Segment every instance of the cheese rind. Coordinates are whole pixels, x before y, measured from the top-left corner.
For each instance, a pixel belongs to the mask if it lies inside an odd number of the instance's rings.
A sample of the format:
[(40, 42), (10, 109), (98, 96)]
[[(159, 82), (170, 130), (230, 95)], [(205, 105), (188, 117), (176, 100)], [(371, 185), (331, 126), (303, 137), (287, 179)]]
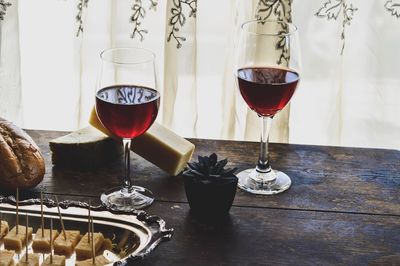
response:
[[(132, 151), (133, 151), (142, 157), (165, 171), (174, 177), (184, 170), (188, 161), (190, 160), (195, 148), (195, 145), (163, 126), (155, 122), (144, 134), (133, 139), (132, 144)], [(111, 132), (104, 127), (98, 118), (95, 109), (93, 108), (89, 121), (91, 125), (106, 134), (112, 136)]]
[(0, 252), (0, 266), (10, 266), (14, 265), (13, 256), (14, 258), (15, 252), (16, 251), (3, 250), (1, 251)]
[(52, 140), (48, 143), (52, 152), (52, 161), (54, 165), (63, 167), (76, 168), (90, 169), (117, 158), (122, 154), (122, 146), (121, 142), (108, 137), (108, 136), (97, 130), (91, 126), (88, 126), (61, 137)]
[[(50, 251), (50, 229), (44, 229), (44, 237), (42, 237), (42, 232), (41, 228), (38, 228), (37, 233), (36, 231), (35, 237), (33, 241), (32, 247), (35, 252), (40, 253), (49, 253)], [(52, 242), (58, 236), (58, 232), (57, 230), (53, 230), (52, 237)]]
[[(92, 245), (91, 238), (89, 243), (88, 238), (89, 236), (87, 232), (82, 238), (78, 244), (75, 249), (76, 254), (78, 259), (87, 259), (92, 257)], [(93, 236), (94, 244), (95, 254), (102, 248), (104, 240), (104, 237), (102, 233), (94, 233)]]
[(66, 261), (66, 257), (64, 256), (53, 255), (52, 262), (51, 264), (50, 261), (50, 257), (49, 255), (43, 263), (42, 266), (65, 266)]
[[(26, 227), (19, 224), (18, 229), (18, 235), (16, 232), (16, 227), (12, 228), (12, 229), (4, 238), (4, 245), (5, 249), (10, 250), (14, 250), (18, 252), (21, 251), (25, 243), (26, 236), (25, 235)], [(32, 236), (33, 229), (32, 227), (28, 227), (28, 241), (31, 240)]]
[(80, 231), (74, 230), (66, 230), (65, 232), (66, 236), (65, 240), (62, 231), (59, 235), (55, 240), (54, 243), (54, 252), (59, 255), (64, 255), (68, 257), (70, 257), (74, 251), (75, 246), (76, 246), (80, 239), (81, 238)]

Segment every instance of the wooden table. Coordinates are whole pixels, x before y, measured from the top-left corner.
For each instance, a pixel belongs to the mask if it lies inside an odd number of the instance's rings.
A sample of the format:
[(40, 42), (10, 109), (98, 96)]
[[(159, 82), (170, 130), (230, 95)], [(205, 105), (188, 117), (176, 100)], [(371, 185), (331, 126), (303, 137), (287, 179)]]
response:
[[(150, 189), (158, 200), (146, 211), (164, 218), (168, 227), (175, 230), (173, 238), (168, 242), (163, 243), (149, 256), (138, 265), (338, 265), (393, 265), (383, 263), (400, 263), (400, 151), (388, 150), (278, 144), (270, 144), (271, 158), (274, 167), (287, 173), (292, 179), (292, 187), (285, 193), (274, 196), (255, 196), (238, 190), (229, 218), (217, 223), (206, 223), (198, 220), (190, 214), (181, 177), (171, 177), (136, 155), (132, 156), (132, 171), (135, 178), (134, 183)], [(44, 181), (35, 189), (24, 194), (26, 198), (42, 189), (51, 196), (55, 194), (64, 199), (89, 199), (96, 200), (104, 189), (120, 185), (120, 177), (123, 173), (123, 160), (118, 160), (93, 171), (62, 170), (52, 167), (48, 141), (66, 133), (45, 131), (27, 131), (40, 146), (45, 157), (47, 170)], [(222, 157), (227, 157), (231, 163), (240, 169), (252, 167), (257, 157), (259, 147), (258, 143), (192, 139), (196, 147), (195, 155), (200, 154), (204, 155), (215, 152)]]

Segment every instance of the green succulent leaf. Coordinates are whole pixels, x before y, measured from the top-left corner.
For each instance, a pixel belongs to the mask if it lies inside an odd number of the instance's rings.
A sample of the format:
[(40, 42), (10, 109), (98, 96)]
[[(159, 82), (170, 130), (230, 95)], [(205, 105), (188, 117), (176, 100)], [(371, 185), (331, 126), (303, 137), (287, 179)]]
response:
[(224, 169), (227, 164), (229, 160), (225, 159), (218, 161), (218, 156), (214, 153), (209, 156), (198, 156), (198, 161), (196, 162), (188, 163), (188, 167), (184, 174), (187, 176), (195, 177), (196, 178), (203, 183), (212, 182), (227, 182), (237, 177), (233, 174), (238, 168), (230, 168)]
[(192, 162), (194, 163), (188, 163), (188, 167), (191, 169), (195, 170), (199, 169), (199, 164), (196, 162)]
[(211, 166), (215, 166), (215, 165), (217, 162), (218, 157), (216, 157), (218, 156), (214, 153), (210, 155), (209, 160), (209, 165)]

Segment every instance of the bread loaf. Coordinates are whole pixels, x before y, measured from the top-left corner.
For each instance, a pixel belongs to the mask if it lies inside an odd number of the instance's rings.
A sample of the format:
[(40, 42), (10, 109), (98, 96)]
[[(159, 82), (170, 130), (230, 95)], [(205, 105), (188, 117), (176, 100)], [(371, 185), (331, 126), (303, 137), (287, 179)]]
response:
[(43, 157), (37, 145), (26, 132), (10, 122), (0, 117), (0, 188), (13, 189), (17, 187), (22, 188), (30, 188), (35, 186), (42, 181), (45, 173), (45, 165)]

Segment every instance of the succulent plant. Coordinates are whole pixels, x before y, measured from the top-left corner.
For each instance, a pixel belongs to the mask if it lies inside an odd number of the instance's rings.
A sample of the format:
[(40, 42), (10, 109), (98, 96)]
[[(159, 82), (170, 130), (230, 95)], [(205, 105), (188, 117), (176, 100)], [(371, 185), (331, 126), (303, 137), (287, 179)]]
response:
[(214, 153), (209, 156), (198, 156), (198, 161), (196, 162), (188, 163), (188, 169), (184, 173), (184, 175), (189, 176), (195, 178), (200, 182), (204, 183), (204, 184), (217, 182), (220, 183), (224, 182), (228, 182), (232, 180), (236, 180), (238, 178), (233, 174), (238, 168), (225, 168), (229, 160), (225, 159), (218, 161), (218, 156)]

